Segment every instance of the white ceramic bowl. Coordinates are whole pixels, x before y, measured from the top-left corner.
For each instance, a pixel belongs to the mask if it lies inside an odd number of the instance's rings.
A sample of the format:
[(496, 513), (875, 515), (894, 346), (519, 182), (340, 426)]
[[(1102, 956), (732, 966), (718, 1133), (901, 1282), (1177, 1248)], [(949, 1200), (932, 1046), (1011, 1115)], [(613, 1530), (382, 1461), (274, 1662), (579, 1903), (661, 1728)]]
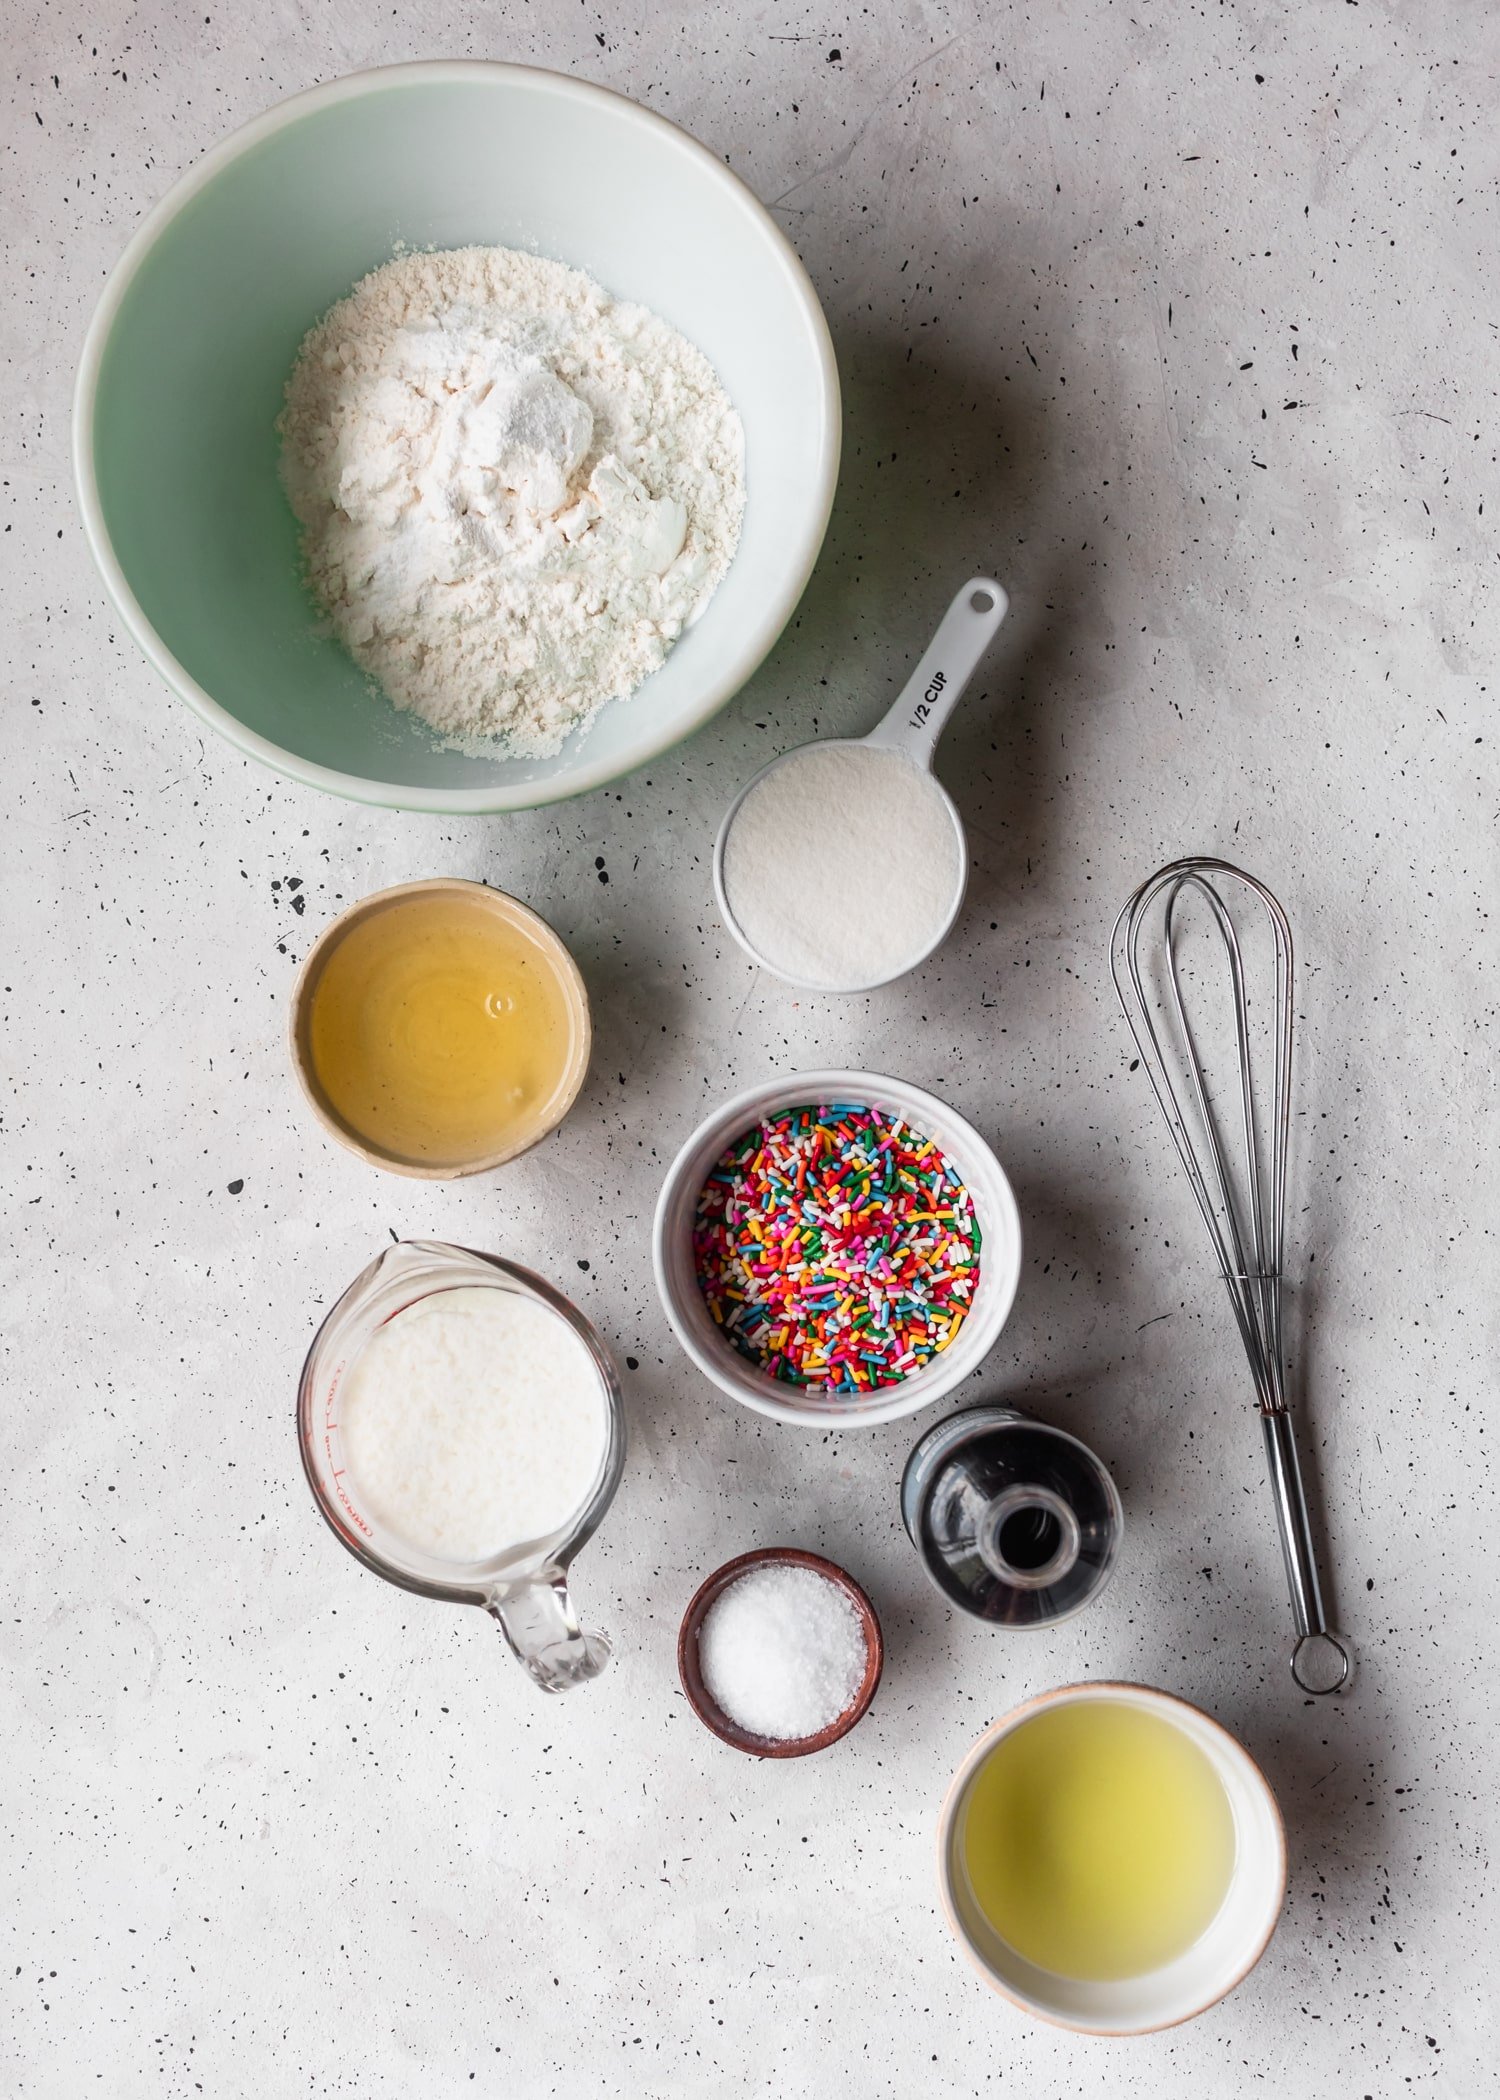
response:
[[(303, 782), (364, 802), (456, 814), (534, 806), (601, 786), (655, 758), (703, 725), (757, 669), (790, 616), (813, 568), (831, 508), (840, 450), (840, 394), (828, 331), (810, 281), (781, 229), (719, 157), (662, 118), (613, 92), (555, 73), (500, 63), (404, 65), (353, 75), (291, 98), (238, 131), (192, 168), (146, 218), (109, 279), (85, 341), (75, 398), (74, 455), (85, 534), (125, 624), (171, 688), (240, 750)], [(275, 422), (302, 334), (361, 277), (390, 257), (398, 241), (412, 248), (497, 244), (529, 249), (583, 269), (618, 298), (647, 305), (682, 332), (713, 362), (745, 426), (747, 506), (737, 556), (707, 608), (654, 675), (546, 761), (444, 750), (420, 722), (369, 691), (364, 675), (324, 629), (300, 580), (296, 526), (279, 484)]]
[[(984, 1361), (1001, 1333), (1014, 1301), (1021, 1265), (1020, 1221), (1010, 1184), (992, 1149), (970, 1124), (934, 1096), (895, 1078), (847, 1070), (823, 1070), (786, 1076), (742, 1092), (715, 1111), (683, 1146), (667, 1172), (654, 1217), (653, 1260), (658, 1290), (676, 1336), (696, 1366), (728, 1396), (775, 1420), (801, 1426), (875, 1425), (912, 1414), (947, 1395)], [(982, 1236), (980, 1275), (973, 1302), (956, 1340), (926, 1368), (899, 1383), (860, 1395), (835, 1395), (795, 1386), (760, 1372), (724, 1338), (708, 1311), (695, 1275), (692, 1232), (697, 1200), (712, 1165), (735, 1138), (766, 1116), (803, 1105), (857, 1103), (904, 1119), (937, 1144), (961, 1175), (974, 1201)]]
[[(1064, 1687), (1032, 1700), (999, 1720), (976, 1742), (956, 1774), (941, 1811), (938, 1836), (940, 1892), (948, 1923), (985, 1980), (1024, 2011), (1075, 2031), (1112, 2036), (1143, 2034), (1181, 2023), (1209, 2009), (1238, 1985), (1256, 1964), (1275, 1930), (1286, 1895), (1287, 1859), (1284, 1829), (1275, 1797), (1259, 1768), (1235, 1738), (1199, 1709), (1174, 1695), (1135, 1684), (1102, 1682)], [(1171, 1964), (1138, 1977), (1107, 1982), (1084, 1982), (1060, 1977), (1025, 1960), (996, 1933), (972, 1897), (960, 1855), (970, 1785), (1001, 1738), (1041, 1712), (1060, 1703), (1116, 1700), (1156, 1715), (1178, 1727), (1207, 1755), (1228, 1796), (1236, 1832), (1236, 1860), (1228, 1892), (1218, 1914), (1197, 1941)]]

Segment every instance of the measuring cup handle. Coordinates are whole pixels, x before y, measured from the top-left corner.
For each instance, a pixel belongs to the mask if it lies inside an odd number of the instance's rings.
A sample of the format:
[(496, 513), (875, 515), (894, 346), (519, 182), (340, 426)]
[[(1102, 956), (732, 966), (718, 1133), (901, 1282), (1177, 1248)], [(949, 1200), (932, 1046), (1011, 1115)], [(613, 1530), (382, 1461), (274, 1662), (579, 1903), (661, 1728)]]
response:
[(487, 1606), (498, 1622), (514, 1655), (544, 1692), (561, 1692), (591, 1680), (603, 1670), (611, 1654), (610, 1643), (600, 1635), (582, 1633), (570, 1598), (565, 1570), (553, 1568), (490, 1598)]
[(927, 648), (891, 709), (865, 741), (897, 749), (922, 766), (930, 766), (939, 736), (1007, 612), (1007, 593), (992, 578), (974, 577), (956, 595)]

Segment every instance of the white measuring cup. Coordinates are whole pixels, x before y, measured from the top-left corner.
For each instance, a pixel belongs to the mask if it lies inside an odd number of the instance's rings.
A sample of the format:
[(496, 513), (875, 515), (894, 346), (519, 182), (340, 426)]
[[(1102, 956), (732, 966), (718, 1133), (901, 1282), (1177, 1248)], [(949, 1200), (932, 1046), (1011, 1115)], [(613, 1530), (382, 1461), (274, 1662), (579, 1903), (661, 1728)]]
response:
[[(861, 993), (875, 990), (920, 966), (948, 937), (962, 908), (969, 869), (968, 843), (958, 810), (932, 769), (938, 739), (1008, 610), (1008, 596), (995, 579), (978, 576), (967, 581), (953, 600), (918, 663), (885, 716), (864, 738), (818, 739), (785, 752), (765, 766), (745, 785), (726, 811), (714, 845), (713, 878), (716, 901), (727, 929), (749, 959), (790, 985), (809, 991)], [(725, 878), (725, 854), (731, 828), (749, 796), (776, 770), (797, 764), (806, 754), (842, 745), (894, 751), (918, 768), (947, 809), (957, 845), (957, 876), (949, 910), (926, 948), (886, 974), (861, 985), (833, 985), (790, 973), (757, 950), (730, 904)]]

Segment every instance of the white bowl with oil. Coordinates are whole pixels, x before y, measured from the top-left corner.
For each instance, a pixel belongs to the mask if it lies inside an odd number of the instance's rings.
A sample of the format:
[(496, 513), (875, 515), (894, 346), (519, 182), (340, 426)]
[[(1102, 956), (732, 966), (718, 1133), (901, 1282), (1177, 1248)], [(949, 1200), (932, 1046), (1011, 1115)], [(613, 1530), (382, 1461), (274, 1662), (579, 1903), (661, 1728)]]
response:
[[(1281, 1914), (1287, 1886), (1287, 1850), (1283, 1823), (1272, 1789), (1248, 1752), (1219, 1724), (1185, 1700), (1145, 1685), (1103, 1682), (1063, 1687), (1026, 1703), (993, 1724), (974, 1744), (952, 1781), (938, 1821), (938, 1868), (941, 1899), (950, 1927), (986, 1982), (1026, 2013), (1075, 2031), (1106, 2036), (1145, 2034), (1189, 2020), (1212, 2007), (1244, 1980), (1266, 1949)], [(1043, 1715), (1086, 1704), (1112, 1704), (1166, 1722), (1202, 1754), (1224, 1795), (1233, 1829), (1233, 1850), (1222, 1897), (1208, 1922), (1182, 1951), (1140, 1973), (1095, 1979), (1064, 1975), (1027, 1958), (1000, 1933), (978, 1897), (967, 1865), (968, 1820), (979, 1778), (1004, 1740)]]

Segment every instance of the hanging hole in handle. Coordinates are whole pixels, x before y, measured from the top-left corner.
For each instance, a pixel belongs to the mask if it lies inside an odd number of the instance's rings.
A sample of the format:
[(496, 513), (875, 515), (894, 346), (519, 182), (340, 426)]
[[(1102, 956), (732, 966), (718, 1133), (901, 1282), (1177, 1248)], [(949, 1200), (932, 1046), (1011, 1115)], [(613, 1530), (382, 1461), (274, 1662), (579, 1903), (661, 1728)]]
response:
[(1322, 1630), (1302, 1635), (1294, 1647), (1290, 1660), (1291, 1674), (1299, 1689), (1312, 1696), (1327, 1696), (1345, 1689), (1352, 1672), (1352, 1654), (1340, 1637), (1330, 1631)]
[(969, 603), (971, 609), (978, 613), (987, 613), (993, 609), (995, 602), (993, 594), (983, 589), (977, 589), (970, 594)]

